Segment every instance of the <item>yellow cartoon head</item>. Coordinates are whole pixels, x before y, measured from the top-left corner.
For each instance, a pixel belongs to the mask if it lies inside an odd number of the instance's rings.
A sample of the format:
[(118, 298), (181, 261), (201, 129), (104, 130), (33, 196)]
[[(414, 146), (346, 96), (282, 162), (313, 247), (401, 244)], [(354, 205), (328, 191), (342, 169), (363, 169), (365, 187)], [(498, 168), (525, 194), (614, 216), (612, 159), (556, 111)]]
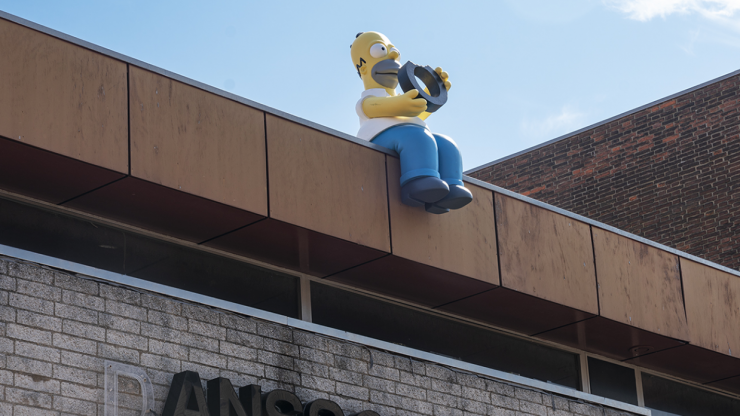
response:
[(360, 32), (351, 46), (351, 53), (353, 65), (363, 81), (365, 89), (378, 88), (395, 89), (398, 84), (398, 80), (397, 75), (401, 65), (399, 61), (400, 57), (400, 53), (387, 37), (380, 33), (376, 32)]

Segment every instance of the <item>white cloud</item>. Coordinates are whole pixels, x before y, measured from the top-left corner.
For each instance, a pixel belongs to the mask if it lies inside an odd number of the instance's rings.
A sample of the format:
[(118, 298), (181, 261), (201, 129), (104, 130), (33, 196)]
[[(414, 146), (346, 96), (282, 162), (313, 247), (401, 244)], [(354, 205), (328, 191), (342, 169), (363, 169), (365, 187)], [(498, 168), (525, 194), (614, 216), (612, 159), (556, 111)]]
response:
[(630, 19), (641, 21), (648, 21), (656, 17), (664, 18), (672, 14), (691, 14), (696, 13), (708, 19), (714, 20), (723, 23), (733, 23), (735, 26), (740, 24), (735, 14), (740, 10), (740, 0), (604, 0), (605, 4), (627, 14)]
[(548, 139), (557, 137), (559, 135), (567, 133), (581, 127), (585, 119), (586, 114), (570, 106), (566, 105), (561, 108), (559, 113), (549, 115), (543, 119), (535, 120), (523, 119), (520, 125), (520, 129), (524, 137), (534, 140)]
[(602, 0), (607, 6), (626, 14), (629, 19), (646, 22), (658, 17), (665, 19), (670, 15), (699, 16), (705, 24), (701, 24), (687, 34), (688, 40), (683, 44), (678, 44), (679, 48), (689, 55), (694, 56), (696, 44), (709, 42), (722, 44), (736, 48), (740, 46), (740, 5), (740, 0)]

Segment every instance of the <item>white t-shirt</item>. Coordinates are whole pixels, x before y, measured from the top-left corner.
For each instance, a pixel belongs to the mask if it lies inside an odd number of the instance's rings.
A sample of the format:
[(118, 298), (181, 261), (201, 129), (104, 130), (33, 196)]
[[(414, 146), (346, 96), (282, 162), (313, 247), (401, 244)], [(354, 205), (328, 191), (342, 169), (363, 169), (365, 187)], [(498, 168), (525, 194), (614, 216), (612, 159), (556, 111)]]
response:
[(361, 94), (361, 98), (356, 105), (356, 111), (359, 117), (360, 123), (360, 128), (357, 134), (358, 138), (370, 141), (377, 135), (383, 131), (393, 126), (401, 124), (415, 124), (426, 128), (425, 122), (418, 117), (388, 117), (368, 118), (365, 114), (362, 106), (365, 99), (370, 96), (377, 97), (389, 97), (390, 95), (385, 89), (381, 88), (367, 89)]

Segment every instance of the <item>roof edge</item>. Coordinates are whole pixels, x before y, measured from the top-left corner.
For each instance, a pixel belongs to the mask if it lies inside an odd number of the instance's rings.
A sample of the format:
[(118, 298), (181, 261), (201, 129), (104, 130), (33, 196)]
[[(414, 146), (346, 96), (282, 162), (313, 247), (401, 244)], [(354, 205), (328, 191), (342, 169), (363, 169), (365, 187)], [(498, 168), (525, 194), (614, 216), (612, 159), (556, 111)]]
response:
[(0, 10), (0, 18), (84, 48), (120, 61), (158, 74), (196, 88), (248, 106), (302, 125), (327, 134), (349, 141), (394, 157), (398, 157), (397, 153), (389, 149), (359, 138), (299, 117), (214, 87), (128, 56), (75, 37)]
[(662, 244), (587, 217), (575, 213), (518, 193), (469, 176), (464, 176), (463, 181), (489, 190), (550, 211), (581, 222), (613, 233), (664, 251), (668, 252), (677, 256), (715, 269), (735, 276), (740, 277), (740, 271), (719, 264)]

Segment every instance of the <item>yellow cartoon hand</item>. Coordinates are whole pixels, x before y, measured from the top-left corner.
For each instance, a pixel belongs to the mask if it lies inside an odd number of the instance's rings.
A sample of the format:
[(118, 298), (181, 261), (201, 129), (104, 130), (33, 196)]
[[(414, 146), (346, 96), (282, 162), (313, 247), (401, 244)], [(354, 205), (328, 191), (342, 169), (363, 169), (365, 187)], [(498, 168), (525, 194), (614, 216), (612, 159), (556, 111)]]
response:
[(386, 97), (369, 97), (364, 100), (362, 106), (365, 115), (370, 118), (402, 116), (405, 117), (417, 117), (427, 109), (427, 101), (418, 97), (419, 91), (414, 89), (401, 95)]
[(444, 82), (445, 88), (449, 91), (451, 87), (451, 84), (449, 80), (448, 81), (449, 76), (447, 72), (443, 71), (441, 67), (436, 67), (435, 71), (441, 78)]
[(422, 98), (417, 98), (419, 94), (419, 91), (415, 89), (412, 89), (402, 95), (396, 97), (400, 100), (400, 106), (406, 110), (407, 114), (398, 114), (402, 116), (412, 117), (417, 116), (423, 112), (427, 109), (427, 101)]

